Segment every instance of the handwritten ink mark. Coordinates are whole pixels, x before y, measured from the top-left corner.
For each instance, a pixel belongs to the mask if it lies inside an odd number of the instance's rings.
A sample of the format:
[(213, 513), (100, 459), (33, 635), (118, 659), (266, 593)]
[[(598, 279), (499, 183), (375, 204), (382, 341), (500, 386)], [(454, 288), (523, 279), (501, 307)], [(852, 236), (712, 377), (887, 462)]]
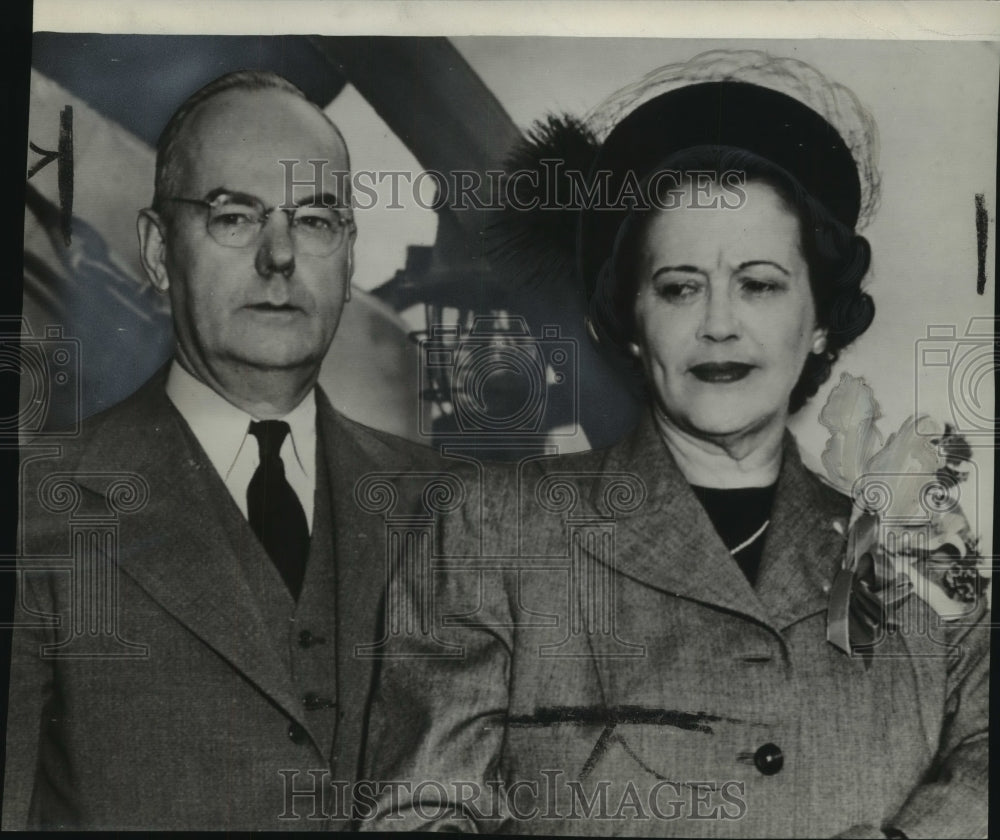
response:
[(506, 724), (512, 728), (531, 727), (576, 726), (603, 726), (602, 732), (585, 762), (580, 774), (580, 780), (588, 777), (612, 743), (619, 743), (627, 754), (646, 770), (660, 779), (664, 778), (639, 758), (617, 729), (621, 724), (665, 726), (712, 735), (713, 729), (709, 724), (714, 722), (743, 723), (740, 719), (723, 717), (703, 712), (696, 713), (636, 706), (618, 706), (610, 708), (599, 706), (553, 706), (537, 708), (534, 714), (509, 716)]
[(58, 158), (59, 152), (42, 149), (32, 142), (29, 141), (29, 148), (36, 153), (42, 155), (42, 158), (38, 161), (29, 169), (27, 177), (30, 180), (36, 173), (53, 160)]
[(595, 744), (583, 767), (579, 776), (580, 780), (586, 780), (600, 759), (604, 756), (611, 741), (611, 737), (615, 728), (615, 724), (611, 723), (604, 727), (598, 740)]
[(986, 210), (984, 193), (975, 194), (976, 221), (978, 269), (977, 276), (977, 294), (984, 295), (986, 279), (986, 257), (988, 241), (988, 215)]
[(538, 708), (533, 715), (510, 716), (507, 724), (512, 727), (541, 727), (563, 725), (592, 725), (615, 726), (624, 724), (668, 726), (685, 730), (712, 734), (710, 723), (721, 721), (737, 723), (741, 721), (701, 712), (685, 712), (636, 706), (618, 706), (610, 708), (600, 707), (553, 706)]
[(34, 152), (43, 156), (28, 170), (27, 179), (29, 180), (42, 169), (54, 160), (57, 160), (57, 177), (60, 211), (60, 227), (65, 245), (70, 246), (72, 235), (72, 222), (74, 187), (73, 106), (66, 105), (60, 113), (60, 127), (57, 151), (43, 149), (30, 141), (29, 148)]

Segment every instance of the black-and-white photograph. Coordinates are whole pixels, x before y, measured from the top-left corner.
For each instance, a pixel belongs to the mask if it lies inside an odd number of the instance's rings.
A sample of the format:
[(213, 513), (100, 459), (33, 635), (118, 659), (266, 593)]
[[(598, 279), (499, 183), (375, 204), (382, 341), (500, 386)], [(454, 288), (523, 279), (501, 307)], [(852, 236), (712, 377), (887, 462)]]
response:
[(996, 353), (996, 226), (1000, 11), (990, 3), (924, 3), (817, 4), (651, 3), (452, 3), (206, 2), (198, 19), (183, 6), (38, 0), (30, 45), (21, 309), (3, 313), (2, 372), (19, 376), (17, 412), (0, 423), (0, 450), (17, 453), (15, 529), (0, 564), (11, 598), (2, 793), (2, 829), (446, 831), (563, 836), (910, 838), (987, 836)]

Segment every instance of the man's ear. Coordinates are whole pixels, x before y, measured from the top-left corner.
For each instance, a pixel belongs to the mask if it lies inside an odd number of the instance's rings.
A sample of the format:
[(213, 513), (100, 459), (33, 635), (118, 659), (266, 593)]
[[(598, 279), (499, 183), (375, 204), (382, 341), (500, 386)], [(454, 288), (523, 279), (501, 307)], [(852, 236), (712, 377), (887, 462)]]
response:
[(153, 210), (146, 208), (139, 211), (137, 225), (140, 258), (146, 275), (156, 290), (161, 293), (166, 293), (169, 287), (169, 279), (166, 267), (165, 221)]

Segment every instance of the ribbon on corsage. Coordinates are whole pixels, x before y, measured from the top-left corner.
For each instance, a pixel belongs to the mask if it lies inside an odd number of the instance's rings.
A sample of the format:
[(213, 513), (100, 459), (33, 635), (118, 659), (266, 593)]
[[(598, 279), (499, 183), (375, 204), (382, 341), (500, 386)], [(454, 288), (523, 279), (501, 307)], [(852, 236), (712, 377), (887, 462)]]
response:
[(910, 416), (885, 443), (876, 423), (882, 414), (869, 386), (860, 378), (844, 373), (818, 417), (831, 433), (821, 459), (831, 484), (853, 500), (851, 517), (846, 527), (847, 549), (831, 588), (828, 610), (827, 640), (849, 655), (857, 651), (868, 656), (885, 631), (898, 625), (903, 606), (916, 595), (946, 622), (968, 616), (978, 598), (985, 598), (991, 567), (978, 555), (977, 540), (960, 505), (961, 487), (971, 468), (971, 448), (949, 427), (924, 417)]

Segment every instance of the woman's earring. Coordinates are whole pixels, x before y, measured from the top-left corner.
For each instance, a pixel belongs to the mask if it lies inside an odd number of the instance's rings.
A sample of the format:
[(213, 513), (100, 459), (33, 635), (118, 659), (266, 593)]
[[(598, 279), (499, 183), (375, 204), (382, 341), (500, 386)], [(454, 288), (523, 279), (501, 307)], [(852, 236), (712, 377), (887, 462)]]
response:
[(827, 339), (825, 335), (821, 335), (814, 340), (812, 350), (813, 354), (820, 355), (825, 352), (827, 345)]
[(627, 344), (627, 348), (630, 354), (637, 358), (641, 358), (641, 350), (638, 344), (634, 342), (630, 342)]

